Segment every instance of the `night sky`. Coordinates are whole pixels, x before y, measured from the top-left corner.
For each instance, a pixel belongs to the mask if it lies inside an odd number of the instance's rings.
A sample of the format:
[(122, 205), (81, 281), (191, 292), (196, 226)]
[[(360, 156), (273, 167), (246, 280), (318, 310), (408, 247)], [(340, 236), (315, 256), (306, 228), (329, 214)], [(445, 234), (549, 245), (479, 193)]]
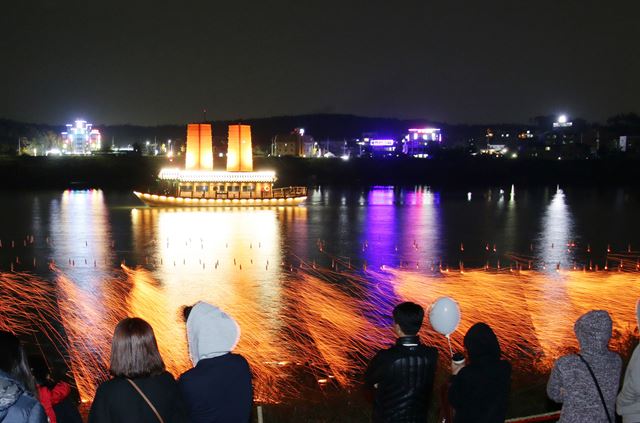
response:
[(369, 116), (429, 119), (454, 123), (525, 122), (534, 115), (562, 113), (599, 121), (619, 112), (640, 112), (640, 1), (490, 0), (448, 1), (228, 1), (51, 1), (4, 0), (0, 12), (0, 117), (36, 122), (61, 124), (80, 116), (99, 124), (128, 123), (140, 124), (181, 123), (200, 119), (206, 107), (209, 119), (245, 118), (314, 113), (348, 113)]

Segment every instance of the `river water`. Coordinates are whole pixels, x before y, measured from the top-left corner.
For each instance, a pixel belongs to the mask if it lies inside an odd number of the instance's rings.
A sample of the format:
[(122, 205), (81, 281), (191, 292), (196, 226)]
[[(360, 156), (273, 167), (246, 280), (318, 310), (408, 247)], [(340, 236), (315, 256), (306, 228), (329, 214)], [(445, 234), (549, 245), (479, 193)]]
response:
[[(52, 351), (70, 368), (83, 399), (90, 400), (98, 382), (106, 377), (110, 339), (115, 322), (128, 315), (142, 316), (153, 325), (167, 368), (176, 375), (190, 367), (179, 309), (202, 299), (217, 304), (238, 319), (243, 333), (238, 350), (247, 357), (254, 371), (257, 399), (262, 402), (286, 402), (314, 384), (320, 389), (348, 389), (357, 386), (370, 355), (390, 342), (389, 315), (394, 304), (404, 300), (417, 301), (426, 308), (438, 297), (447, 294), (459, 302), (463, 316), (458, 331), (452, 335), (453, 348), (460, 349), (465, 330), (476, 321), (488, 321), (499, 335), (505, 356), (513, 363), (517, 380), (546, 374), (556, 357), (576, 345), (572, 330), (573, 321), (588, 309), (601, 308), (611, 311), (617, 332), (612, 347), (623, 350), (625, 340), (634, 329), (635, 301), (639, 296), (640, 192), (621, 188), (585, 189), (552, 186), (534, 189), (505, 186), (471, 192), (435, 190), (425, 187), (380, 187), (343, 190), (329, 187), (312, 190), (307, 203), (299, 207), (194, 209), (154, 209), (144, 206), (131, 193), (94, 190), (54, 192), (1, 193), (0, 232), (0, 327), (20, 332), (31, 348)], [(425, 321), (423, 339), (440, 347), (443, 362), (447, 361), (448, 347), (443, 336), (433, 332)]]

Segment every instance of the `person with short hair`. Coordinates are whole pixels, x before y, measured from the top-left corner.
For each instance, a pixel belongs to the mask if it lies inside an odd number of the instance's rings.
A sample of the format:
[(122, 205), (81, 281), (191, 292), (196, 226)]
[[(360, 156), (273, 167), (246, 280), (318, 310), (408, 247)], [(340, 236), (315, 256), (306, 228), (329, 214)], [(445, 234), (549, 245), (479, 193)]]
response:
[(422, 344), (418, 335), (424, 316), (424, 310), (420, 305), (410, 302), (405, 302), (396, 306), (393, 311), (393, 330), (397, 338), (395, 345), (387, 349), (379, 351), (371, 361), (365, 375), (366, 384), (375, 390), (374, 399), (373, 422), (425, 422), (427, 418), (429, 400), (432, 392), (438, 356), (437, 348)]
[(98, 388), (89, 415), (89, 423), (105, 423), (109, 422), (128, 423), (158, 423), (183, 422), (187, 421), (183, 402), (175, 380), (165, 369), (165, 365), (158, 349), (156, 340), (152, 327), (141, 318), (125, 318), (117, 324), (113, 336), (109, 370), (113, 378), (101, 384)]
[(183, 314), (186, 324), (190, 356), (194, 367), (180, 376), (179, 386), (186, 404), (191, 422), (196, 423), (247, 423), (251, 416), (253, 397), (252, 375), (248, 362), (243, 356), (232, 352), (240, 339), (240, 328), (233, 318), (219, 308), (204, 302), (199, 302), (194, 305), (183, 309)]
[(47, 416), (42, 406), (37, 399), (37, 392), (34, 380), (29, 368), (24, 350), (18, 338), (13, 334), (6, 331), (0, 331), (0, 422), (13, 423), (47, 423)]

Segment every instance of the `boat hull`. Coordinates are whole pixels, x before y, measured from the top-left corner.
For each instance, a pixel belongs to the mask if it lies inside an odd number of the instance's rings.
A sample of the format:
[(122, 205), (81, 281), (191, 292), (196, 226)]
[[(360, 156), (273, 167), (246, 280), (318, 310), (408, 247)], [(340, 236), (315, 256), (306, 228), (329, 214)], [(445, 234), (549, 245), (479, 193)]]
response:
[(297, 196), (281, 198), (276, 198), (248, 199), (244, 198), (224, 199), (198, 198), (186, 198), (146, 193), (134, 191), (133, 193), (143, 202), (149, 206), (154, 207), (252, 207), (275, 206), (295, 206), (300, 204), (306, 200), (307, 196)]

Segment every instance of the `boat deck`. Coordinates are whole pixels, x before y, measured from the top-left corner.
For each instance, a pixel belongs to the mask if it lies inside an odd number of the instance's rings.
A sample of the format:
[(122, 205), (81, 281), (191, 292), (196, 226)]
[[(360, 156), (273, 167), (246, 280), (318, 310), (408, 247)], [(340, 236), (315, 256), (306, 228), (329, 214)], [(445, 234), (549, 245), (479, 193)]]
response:
[(307, 187), (284, 187), (282, 188), (275, 188), (267, 192), (258, 193), (254, 192), (219, 192), (189, 193), (181, 192), (179, 196), (145, 193), (134, 191), (134, 194), (147, 205), (155, 207), (184, 207), (249, 206), (282, 206), (297, 205), (303, 202), (307, 197)]

